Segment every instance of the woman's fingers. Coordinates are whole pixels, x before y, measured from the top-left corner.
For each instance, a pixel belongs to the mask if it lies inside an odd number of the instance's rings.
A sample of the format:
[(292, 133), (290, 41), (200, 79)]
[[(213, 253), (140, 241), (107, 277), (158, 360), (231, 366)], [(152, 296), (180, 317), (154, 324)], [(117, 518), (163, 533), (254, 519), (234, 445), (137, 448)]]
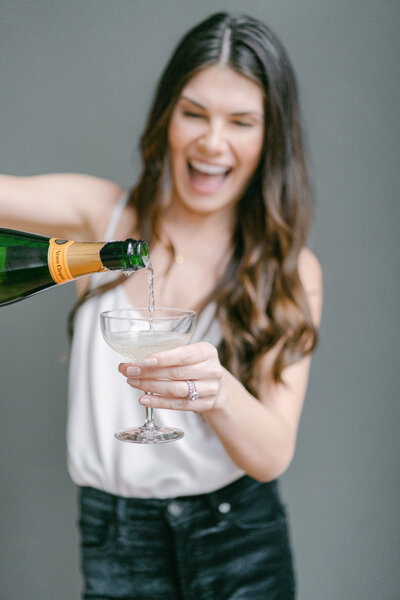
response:
[(148, 357), (141, 363), (133, 365), (126, 363), (122, 363), (119, 367), (120, 372), (127, 377), (136, 377), (142, 379), (170, 379), (178, 381), (189, 379), (207, 379), (220, 378), (222, 374), (222, 368), (219, 362), (218, 354), (214, 346), (205, 342), (199, 343), (162, 352)]
[[(166, 397), (171, 397), (181, 399), (187, 399), (189, 394), (189, 387), (186, 381), (159, 380), (132, 378), (128, 377), (127, 383), (133, 387), (142, 390), (147, 393), (160, 395)], [(194, 380), (195, 386), (200, 398), (202, 398), (215, 395), (218, 391), (219, 386), (216, 380)]]
[[(143, 390), (145, 393), (140, 399), (141, 404), (155, 408), (165, 408), (179, 410), (188, 410), (196, 412), (203, 412), (212, 409), (219, 392), (223, 369), (219, 361), (216, 348), (210, 344), (203, 342), (158, 353), (149, 357), (139, 364), (122, 363), (119, 367), (120, 372), (127, 378), (127, 382), (135, 389)], [(193, 380), (198, 396), (190, 400), (188, 380)]]
[(155, 367), (151, 368), (140, 365), (135, 365), (132, 369), (129, 365), (125, 370), (120, 369), (126, 377), (130, 377), (144, 379), (168, 379), (176, 381), (183, 381), (190, 379), (196, 380), (205, 378), (207, 379), (219, 377), (219, 370), (218, 366), (207, 362), (188, 366), (177, 366), (161, 368)]
[(155, 395), (148, 395), (144, 394), (139, 400), (141, 405), (157, 409), (165, 409), (185, 411), (189, 411), (197, 413), (205, 413), (213, 407), (215, 400), (215, 396), (204, 397), (197, 400), (191, 401), (188, 399), (174, 398)]
[(200, 342), (198, 343), (179, 347), (171, 350), (167, 350), (147, 357), (142, 363), (142, 367), (156, 367), (163, 368), (165, 367), (191, 365), (207, 361), (211, 359), (218, 359), (218, 355), (215, 347), (206, 342)]

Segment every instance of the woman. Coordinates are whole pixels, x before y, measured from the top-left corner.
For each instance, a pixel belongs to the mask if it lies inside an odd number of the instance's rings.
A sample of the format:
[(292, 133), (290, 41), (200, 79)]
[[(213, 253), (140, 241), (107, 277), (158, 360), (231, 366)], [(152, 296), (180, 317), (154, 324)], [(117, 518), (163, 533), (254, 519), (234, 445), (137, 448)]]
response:
[[(179, 44), (160, 81), (142, 140), (143, 172), (137, 185), (127, 196), (117, 183), (79, 175), (49, 175), (23, 179), (3, 176), (1, 211), (3, 225), (66, 238), (93, 240), (138, 237), (148, 240), (155, 277), (155, 305), (194, 308), (199, 318), (191, 345), (156, 354), (139, 365), (120, 364), (101, 338), (97, 315), (105, 309), (147, 305), (148, 290), (143, 272), (121, 282), (100, 273), (87, 290), (83, 281), (78, 284), (80, 299), (73, 324), (68, 432), (69, 471), (80, 489), (83, 573), (85, 580), (84, 598), (283, 599), (295, 598), (295, 583), (285, 512), (279, 497), (277, 479), (291, 463), (321, 308), (322, 284), (318, 261), (306, 247), (310, 215), (310, 201), (294, 73), (283, 47), (269, 29), (252, 18), (215, 14), (188, 33)], [(143, 421), (143, 405), (158, 409), (157, 421), (185, 430), (184, 440), (162, 446), (133, 446), (115, 441), (114, 431)], [(198, 398), (188, 400), (189, 382), (193, 381)]]

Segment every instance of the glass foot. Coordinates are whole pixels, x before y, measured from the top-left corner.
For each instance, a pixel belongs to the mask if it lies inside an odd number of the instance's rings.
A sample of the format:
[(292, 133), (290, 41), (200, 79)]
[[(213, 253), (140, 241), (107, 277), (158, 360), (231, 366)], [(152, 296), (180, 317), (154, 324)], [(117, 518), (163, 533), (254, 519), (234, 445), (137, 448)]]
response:
[(154, 424), (150, 425), (145, 425), (120, 432), (115, 434), (115, 436), (118, 440), (131, 443), (146, 444), (152, 444), (172, 442), (182, 438), (184, 436), (184, 432), (178, 429), (166, 427), (160, 427)]

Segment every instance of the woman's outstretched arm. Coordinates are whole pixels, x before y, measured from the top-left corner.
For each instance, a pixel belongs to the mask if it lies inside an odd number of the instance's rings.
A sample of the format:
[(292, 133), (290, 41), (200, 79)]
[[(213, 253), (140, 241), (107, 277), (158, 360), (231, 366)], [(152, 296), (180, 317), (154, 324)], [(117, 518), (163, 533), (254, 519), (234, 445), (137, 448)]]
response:
[(100, 232), (104, 231), (114, 205), (123, 190), (115, 183), (87, 175), (73, 174), (49, 174), (25, 177), (20, 177), (9, 175), (0, 175), (0, 221), (1, 227), (18, 229), (43, 235), (87, 241), (99, 239)]

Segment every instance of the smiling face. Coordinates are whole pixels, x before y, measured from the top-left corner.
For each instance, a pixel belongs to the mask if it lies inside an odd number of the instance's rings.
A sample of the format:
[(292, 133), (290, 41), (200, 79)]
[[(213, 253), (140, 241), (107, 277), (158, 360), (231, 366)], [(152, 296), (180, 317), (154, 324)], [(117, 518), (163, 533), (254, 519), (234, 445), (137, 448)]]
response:
[(195, 213), (204, 214), (224, 210), (231, 210), (243, 194), (259, 163), (263, 145), (264, 127), (264, 111), (263, 92), (257, 84), (227, 67), (216, 65), (204, 69), (194, 76), (184, 88), (173, 111), (168, 131), (169, 151), (172, 176), (172, 203), (179, 203)]

